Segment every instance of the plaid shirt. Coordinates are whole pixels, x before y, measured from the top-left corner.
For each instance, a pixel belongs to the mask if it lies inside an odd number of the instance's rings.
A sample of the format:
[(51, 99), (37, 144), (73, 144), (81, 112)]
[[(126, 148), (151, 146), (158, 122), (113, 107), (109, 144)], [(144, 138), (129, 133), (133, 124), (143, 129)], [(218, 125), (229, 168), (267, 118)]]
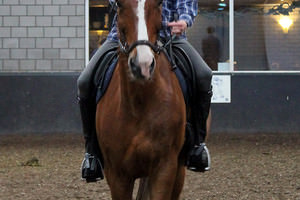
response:
[[(176, 15), (178, 16), (178, 20), (182, 20), (186, 21), (188, 27), (191, 27), (197, 14), (198, 10), (198, 1), (196, 0), (163, 0), (162, 7), (162, 28), (166, 30), (169, 37), (170, 33), (170, 29), (167, 27), (167, 23), (170, 22), (174, 21), (174, 16)], [(118, 41), (118, 34), (116, 18), (113, 21), (112, 27), (107, 39), (110, 40)], [(165, 33), (161, 29), (160, 34), (161, 37), (165, 37)], [(114, 4), (115, 0), (109, 0), (111, 5)], [(186, 38), (185, 34), (184, 34), (180, 37), (186, 39)]]

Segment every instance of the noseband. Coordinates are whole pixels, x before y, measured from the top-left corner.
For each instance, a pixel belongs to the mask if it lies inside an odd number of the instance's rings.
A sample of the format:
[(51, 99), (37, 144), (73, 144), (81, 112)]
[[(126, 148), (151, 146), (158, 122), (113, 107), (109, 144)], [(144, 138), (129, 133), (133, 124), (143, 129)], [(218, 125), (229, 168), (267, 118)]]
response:
[(119, 40), (120, 51), (128, 56), (132, 50), (136, 47), (140, 45), (146, 45), (150, 47), (153, 51), (154, 52), (157, 54), (159, 54), (162, 49), (162, 47), (157, 44), (157, 42), (154, 44), (153, 44), (147, 40), (138, 40), (133, 43), (129, 46), (128, 45), (125, 41), (125, 44), (121, 44), (123, 43)]

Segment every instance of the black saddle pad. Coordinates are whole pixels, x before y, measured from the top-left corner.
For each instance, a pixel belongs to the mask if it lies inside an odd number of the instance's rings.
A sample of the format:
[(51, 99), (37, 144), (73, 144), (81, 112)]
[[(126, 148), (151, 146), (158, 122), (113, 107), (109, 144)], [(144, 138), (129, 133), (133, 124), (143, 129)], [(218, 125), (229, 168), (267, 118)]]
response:
[[(106, 54), (103, 58), (98, 67), (94, 77), (94, 83), (96, 90), (96, 103), (98, 103), (105, 93), (105, 92), (108, 87), (117, 64), (118, 58), (117, 52), (113, 51), (111, 51)], [(182, 53), (180, 49), (174, 49), (174, 56), (177, 66), (177, 68), (173, 69), (173, 71), (176, 75), (177, 77), (183, 93), (186, 105), (188, 106), (191, 93), (191, 87), (192, 89), (191, 82), (192, 84), (191, 76), (192, 78), (191, 73), (193, 73), (189, 70), (191, 69), (189, 60), (188, 59), (184, 52), (183, 51)]]
[(104, 94), (110, 82), (118, 60), (118, 56), (116, 52), (110, 52), (106, 54), (98, 67), (97, 71), (94, 78), (94, 83), (96, 90), (96, 102), (97, 104)]

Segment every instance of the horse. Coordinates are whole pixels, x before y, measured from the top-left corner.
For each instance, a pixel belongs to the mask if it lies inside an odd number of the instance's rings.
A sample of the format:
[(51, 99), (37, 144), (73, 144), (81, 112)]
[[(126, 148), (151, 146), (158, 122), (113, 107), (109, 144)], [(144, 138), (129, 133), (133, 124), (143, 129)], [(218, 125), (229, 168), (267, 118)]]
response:
[(118, 21), (119, 44), (118, 61), (110, 83), (105, 94), (96, 106), (96, 128), (98, 140), (104, 160), (104, 173), (111, 192), (112, 200), (132, 200), (134, 184), (137, 179), (143, 180), (140, 186), (137, 199), (178, 200), (183, 187), (185, 174), (184, 157), (180, 155), (185, 141), (186, 107), (180, 85), (166, 55), (160, 52), (157, 43), (159, 30), (161, 29), (161, 0), (119, 0), (117, 13)]

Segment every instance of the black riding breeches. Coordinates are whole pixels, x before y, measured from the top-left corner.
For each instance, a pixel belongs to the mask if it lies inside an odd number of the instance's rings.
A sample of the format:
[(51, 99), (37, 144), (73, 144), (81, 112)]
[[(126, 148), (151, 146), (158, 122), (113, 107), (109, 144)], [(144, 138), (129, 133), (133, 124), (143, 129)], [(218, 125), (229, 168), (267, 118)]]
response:
[(118, 46), (118, 42), (110, 40), (106, 40), (106, 41), (96, 52), (88, 64), (81, 73), (78, 79), (77, 80), (78, 93), (78, 97), (82, 99), (88, 99), (91, 97), (94, 85), (93, 82), (94, 75), (103, 57), (106, 53), (115, 49), (116, 50)]
[[(190, 103), (190, 114), (188, 118), (188, 122), (192, 123), (192, 128), (193, 136), (192, 143), (197, 144), (197, 145), (205, 141), (206, 136), (207, 132), (206, 121), (209, 113), (212, 91), (211, 83), (212, 75), (212, 71), (204, 61), (197, 51), (195, 50), (189, 42), (183, 39), (175, 39), (173, 42), (173, 48), (175, 51), (175, 48), (180, 49), (181, 53), (185, 52), (184, 53), (190, 62), (192, 66), (192, 72), (189, 78), (192, 79), (192, 89), (191, 87), (192, 97)], [(188, 65), (184, 67), (189, 67)]]
[(211, 90), (212, 71), (202, 58), (198, 52), (196, 50), (187, 40), (183, 39), (175, 39), (173, 42), (173, 46), (183, 50), (189, 58), (192, 64), (193, 69), (195, 78), (195, 81), (196, 87), (194, 92), (198, 93), (207, 92)]

